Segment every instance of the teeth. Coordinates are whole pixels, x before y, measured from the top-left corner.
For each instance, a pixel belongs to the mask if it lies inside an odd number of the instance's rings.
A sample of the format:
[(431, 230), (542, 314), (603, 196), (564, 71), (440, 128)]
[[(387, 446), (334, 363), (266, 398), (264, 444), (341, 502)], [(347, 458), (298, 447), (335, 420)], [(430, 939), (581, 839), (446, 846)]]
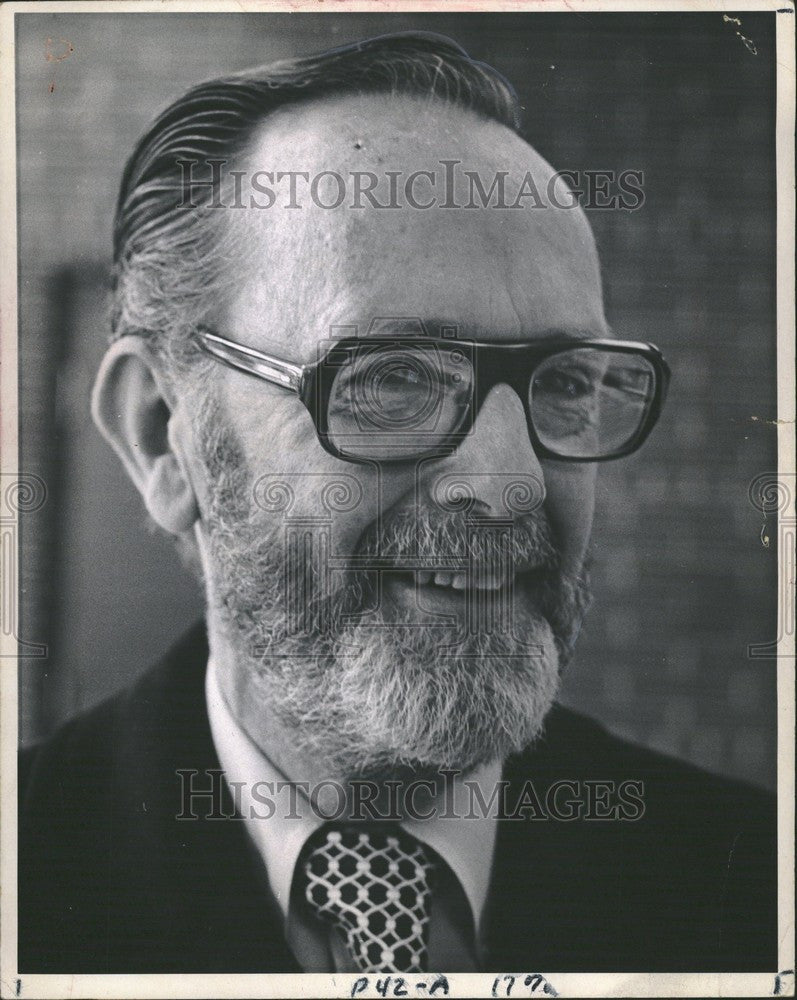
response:
[[(460, 591), (467, 589), (468, 585), (468, 576), (466, 572), (416, 570), (418, 585), (424, 586), (433, 582), (437, 587), (448, 587)], [(511, 581), (496, 573), (477, 569), (471, 578), (471, 586), (478, 590), (485, 591), (498, 591)]]

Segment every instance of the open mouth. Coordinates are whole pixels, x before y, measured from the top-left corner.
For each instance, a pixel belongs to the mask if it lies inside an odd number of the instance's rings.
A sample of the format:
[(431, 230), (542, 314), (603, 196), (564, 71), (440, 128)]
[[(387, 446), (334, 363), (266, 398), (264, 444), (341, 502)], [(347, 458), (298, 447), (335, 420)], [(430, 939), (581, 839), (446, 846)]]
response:
[(427, 616), (447, 615), (454, 616), (452, 621), (462, 627), (471, 615), (522, 614), (532, 610), (543, 614), (543, 591), (547, 570), (543, 567), (522, 570), (502, 577), (492, 572), (443, 569), (387, 569), (383, 567), (381, 571), (381, 610), (388, 620), (403, 620), (407, 617), (420, 623), (430, 623), (436, 620)]
[(496, 594), (513, 590), (528, 590), (542, 580), (545, 571), (541, 568), (527, 569), (514, 573), (501, 573), (481, 567), (469, 572), (462, 570), (433, 570), (421, 569), (413, 570), (399, 569), (383, 572), (383, 580), (385, 587), (394, 584), (405, 590), (416, 589), (425, 593), (446, 592), (462, 595), (471, 592), (480, 592)]

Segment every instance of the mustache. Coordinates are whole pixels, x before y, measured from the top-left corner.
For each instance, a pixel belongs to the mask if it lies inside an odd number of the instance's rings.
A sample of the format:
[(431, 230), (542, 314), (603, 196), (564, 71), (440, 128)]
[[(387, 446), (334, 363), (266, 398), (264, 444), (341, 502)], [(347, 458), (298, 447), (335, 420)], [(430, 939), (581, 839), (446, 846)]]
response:
[(477, 517), (461, 512), (443, 513), (424, 508), (405, 509), (369, 526), (356, 547), (352, 561), (352, 568), (437, 569), (444, 563), (450, 568), (452, 563), (478, 571), (502, 571), (515, 574), (540, 571), (554, 573), (560, 569), (561, 558), (549, 520), (541, 510), (522, 518), (504, 519)]

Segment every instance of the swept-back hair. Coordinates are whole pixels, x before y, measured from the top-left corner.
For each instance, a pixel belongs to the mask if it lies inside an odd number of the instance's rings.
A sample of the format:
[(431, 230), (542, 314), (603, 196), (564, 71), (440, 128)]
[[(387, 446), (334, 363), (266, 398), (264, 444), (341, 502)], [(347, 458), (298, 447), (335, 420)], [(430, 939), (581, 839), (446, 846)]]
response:
[(496, 69), (471, 58), (458, 44), (445, 36), (423, 32), (407, 32), (385, 35), (309, 56), (273, 63), (200, 84), (165, 109), (139, 141), (124, 171), (115, 217), (112, 327), (114, 338), (132, 332), (151, 336), (156, 348), (176, 364), (180, 358), (186, 331), (198, 322), (214, 296), (219, 276), (218, 234), (209, 224), (216, 213), (203, 211), (200, 191), (185, 199), (184, 164), (233, 159), (244, 151), (254, 129), (274, 110), (325, 95), (381, 93), (428, 98), (467, 109), (517, 130), (519, 126), (519, 103), (513, 87)]

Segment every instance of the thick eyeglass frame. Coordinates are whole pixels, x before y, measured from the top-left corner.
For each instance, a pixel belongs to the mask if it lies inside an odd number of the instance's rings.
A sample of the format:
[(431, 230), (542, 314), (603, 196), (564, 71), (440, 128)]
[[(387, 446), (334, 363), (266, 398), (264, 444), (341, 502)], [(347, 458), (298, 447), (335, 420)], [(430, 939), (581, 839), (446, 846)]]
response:
[[(316, 362), (301, 365), (262, 352), (223, 337), (209, 328), (197, 328), (198, 345), (210, 356), (228, 366), (290, 391), (298, 396), (312, 417), (320, 443), (334, 457), (357, 464), (410, 461), (438, 454), (442, 457), (458, 446), (469, 433), (490, 390), (497, 384), (507, 384), (516, 391), (523, 404), (529, 437), (538, 458), (581, 463), (609, 461), (629, 455), (643, 444), (658, 420), (666, 397), (670, 376), (670, 369), (660, 350), (651, 343), (605, 339), (552, 338), (536, 342), (494, 342), (468, 341), (450, 338), (395, 337), (345, 338), (335, 341)], [(333, 385), (341, 366), (355, 351), (392, 345), (403, 348), (421, 346), (443, 350), (458, 350), (472, 360), (475, 381), (472, 401), (462, 422), (450, 433), (435, 437), (435, 444), (426, 451), (399, 454), (394, 458), (372, 458), (351, 454), (336, 446), (329, 431), (328, 406)], [(655, 390), (636, 434), (620, 448), (609, 454), (596, 457), (576, 457), (558, 453), (541, 441), (534, 426), (528, 389), (537, 367), (545, 360), (559, 353), (580, 348), (596, 348), (612, 353), (636, 355), (649, 361), (655, 374)], [(390, 434), (382, 431), (381, 438), (389, 438)]]

